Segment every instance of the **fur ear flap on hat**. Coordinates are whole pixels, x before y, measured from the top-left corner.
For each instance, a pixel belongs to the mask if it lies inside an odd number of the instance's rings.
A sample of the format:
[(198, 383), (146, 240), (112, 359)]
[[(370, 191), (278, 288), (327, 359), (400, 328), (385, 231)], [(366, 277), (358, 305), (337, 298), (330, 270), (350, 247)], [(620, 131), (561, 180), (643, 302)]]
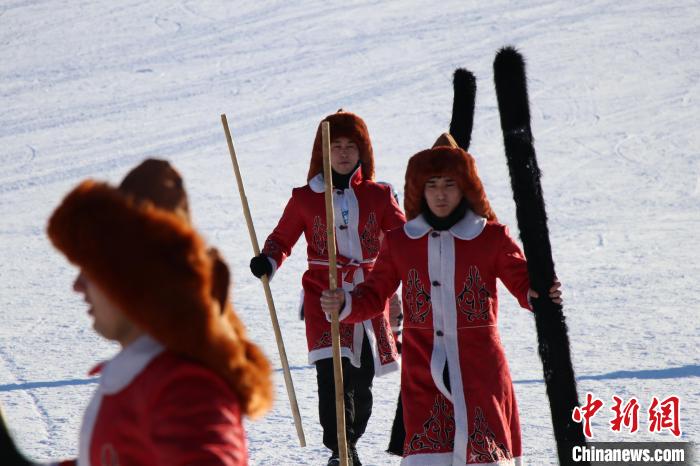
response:
[(374, 180), (374, 160), (372, 147), (368, 130), (365, 123), (360, 117), (353, 113), (341, 109), (335, 113), (327, 116), (319, 124), (314, 142), (307, 180), (308, 181), (323, 171), (322, 127), (321, 124), (325, 121), (329, 121), (331, 140), (341, 137), (346, 137), (352, 140), (357, 144), (361, 166), (362, 176), (364, 180)]
[(252, 417), (256, 417), (267, 411), (271, 405), (273, 394), (270, 379), (270, 363), (257, 345), (248, 340), (244, 326), (235, 312), (228, 295), (230, 280), (230, 272), (228, 266), (215, 248), (210, 248), (207, 253), (213, 262), (211, 296), (217, 301), (217, 307), (221, 314), (221, 321), (215, 321), (216, 325), (224, 327), (223, 337), (220, 343), (226, 349), (221, 352), (222, 359), (213, 359), (212, 367), (220, 373), (226, 374), (225, 378), (230, 385), (235, 384), (239, 398), (247, 400), (247, 414)]
[(496, 216), (491, 208), (477, 171), (475, 160), (470, 154), (459, 148), (441, 145), (419, 152), (409, 159), (405, 178), (404, 197), (404, 207), (407, 220), (411, 220), (420, 214), (423, 203), (425, 183), (431, 178), (438, 176), (448, 176), (457, 182), (472, 211), (489, 220), (497, 220)]
[(227, 382), (239, 399), (243, 413), (257, 417), (270, 407), (272, 399), (271, 369), (269, 363), (257, 346), (250, 342), (227, 297), (230, 274), (226, 265), (216, 251), (207, 249), (204, 241), (181, 214), (156, 207), (150, 200), (138, 199), (106, 184), (86, 180), (69, 194), (49, 219), (48, 234), (53, 244), (112, 300), (127, 317), (170, 350), (193, 359), (210, 368)]

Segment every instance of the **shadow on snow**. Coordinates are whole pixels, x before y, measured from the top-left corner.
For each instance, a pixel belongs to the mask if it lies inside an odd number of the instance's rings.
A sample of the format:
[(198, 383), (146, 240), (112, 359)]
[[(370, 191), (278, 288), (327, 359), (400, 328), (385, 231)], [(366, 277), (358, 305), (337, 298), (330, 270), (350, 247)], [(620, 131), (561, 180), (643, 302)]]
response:
[[(617, 371), (604, 374), (594, 375), (583, 375), (577, 377), (577, 381), (588, 380), (636, 379), (668, 379), (692, 377), (700, 377), (700, 365), (685, 365), (685, 366), (662, 369), (650, 370), (628, 371)], [(97, 383), (100, 378), (94, 377), (83, 379), (73, 379), (53, 381), (30, 382), (9, 384), (0, 385), (0, 392), (45, 388), (84, 385)], [(544, 383), (543, 379), (531, 379), (527, 380), (514, 380), (513, 384), (527, 384)], [(290, 371), (297, 371), (314, 368), (313, 366), (290, 366)], [(281, 372), (281, 368), (277, 368), (273, 372)]]
[[(617, 371), (604, 374), (594, 375), (583, 375), (575, 377), (577, 381), (590, 380), (634, 379), (668, 379), (692, 377), (700, 377), (700, 365), (686, 365), (679, 367), (674, 367), (663, 369), (658, 369), (631, 371)], [(533, 379), (529, 380), (515, 380), (514, 384), (523, 384), (544, 383), (543, 379)]]
[(99, 378), (93, 377), (94, 378), (80, 379), (73, 379), (53, 381), (30, 382), (9, 384), (0, 385), (0, 392), (19, 390), (24, 390), (40, 388), (46, 388), (70, 386), (92, 384), (98, 382)]

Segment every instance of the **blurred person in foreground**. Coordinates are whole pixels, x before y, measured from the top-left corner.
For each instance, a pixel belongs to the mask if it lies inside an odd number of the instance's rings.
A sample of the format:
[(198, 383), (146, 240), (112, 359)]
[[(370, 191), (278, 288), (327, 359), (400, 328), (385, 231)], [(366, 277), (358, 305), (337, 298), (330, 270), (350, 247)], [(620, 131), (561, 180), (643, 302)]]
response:
[(270, 364), (257, 346), (249, 341), (229, 299), (230, 270), (215, 249), (209, 248), (191, 225), (186, 193), (180, 175), (165, 161), (149, 159), (132, 170), (118, 187), (88, 180), (76, 187), (62, 202), (49, 219), (48, 234), (55, 247), (80, 269), (73, 289), (84, 296), (96, 333), (122, 346), (118, 354), (92, 371), (100, 373), (98, 387), (84, 415), (79, 440), (78, 459), (59, 464), (98, 465), (208, 465), (239, 466), (248, 464), (247, 445), (242, 416), (257, 417), (269, 409), (272, 399)]

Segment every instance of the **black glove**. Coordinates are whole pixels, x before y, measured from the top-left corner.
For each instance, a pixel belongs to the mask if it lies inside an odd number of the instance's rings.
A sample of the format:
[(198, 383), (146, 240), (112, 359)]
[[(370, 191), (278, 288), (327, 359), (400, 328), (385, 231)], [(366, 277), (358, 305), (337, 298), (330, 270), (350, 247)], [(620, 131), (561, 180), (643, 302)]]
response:
[(260, 278), (264, 275), (270, 276), (272, 272), (272, 266), (270, 262), (265, 254), (261, 253), (261, 254), (257, 256), (252, 258), (250, 262), (250, 269), (252, 274), (258, 278)]

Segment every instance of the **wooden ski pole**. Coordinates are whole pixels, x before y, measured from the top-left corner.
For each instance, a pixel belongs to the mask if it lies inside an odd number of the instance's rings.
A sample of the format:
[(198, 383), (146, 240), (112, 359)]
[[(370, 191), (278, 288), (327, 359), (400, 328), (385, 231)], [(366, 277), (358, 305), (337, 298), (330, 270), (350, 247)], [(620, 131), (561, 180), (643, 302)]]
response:
[[(327, 244), (329, 263), (329, 289), (334, 291), (337, 287), (337, 270), (335, 237), (331, 163), (330, 158), (330, 131), (328, 121), (323, 121), (322, 126), (322, 140), (325, 193), (325, 199), (327, 234)], [(348, 451), (346, 439), (345, 424), (344, 395), (342, 366), (340, 346), (339, 317), (335, 312), (331, 318), (332, 355), (333, 359), (337, 434), (340, 464), (342, 466), (348, 466)]]
[[(269, 283), (268, 275), (263, 275), (261, 279), (263, 286), (271, 319), (283, 371), (286, 388), (300, 445), (302, 447), (306, 446), (302, 423), (293, 383), (287, 357), (284, 343), (280, 329)], [(243, 209), (255, 257), (260, 254), (259, 246), (252, 219), (239, 168), (232, 138), (227, 121), (226, 115), (222, 113), (221, 120), (225, 133), (236, 179)]]

